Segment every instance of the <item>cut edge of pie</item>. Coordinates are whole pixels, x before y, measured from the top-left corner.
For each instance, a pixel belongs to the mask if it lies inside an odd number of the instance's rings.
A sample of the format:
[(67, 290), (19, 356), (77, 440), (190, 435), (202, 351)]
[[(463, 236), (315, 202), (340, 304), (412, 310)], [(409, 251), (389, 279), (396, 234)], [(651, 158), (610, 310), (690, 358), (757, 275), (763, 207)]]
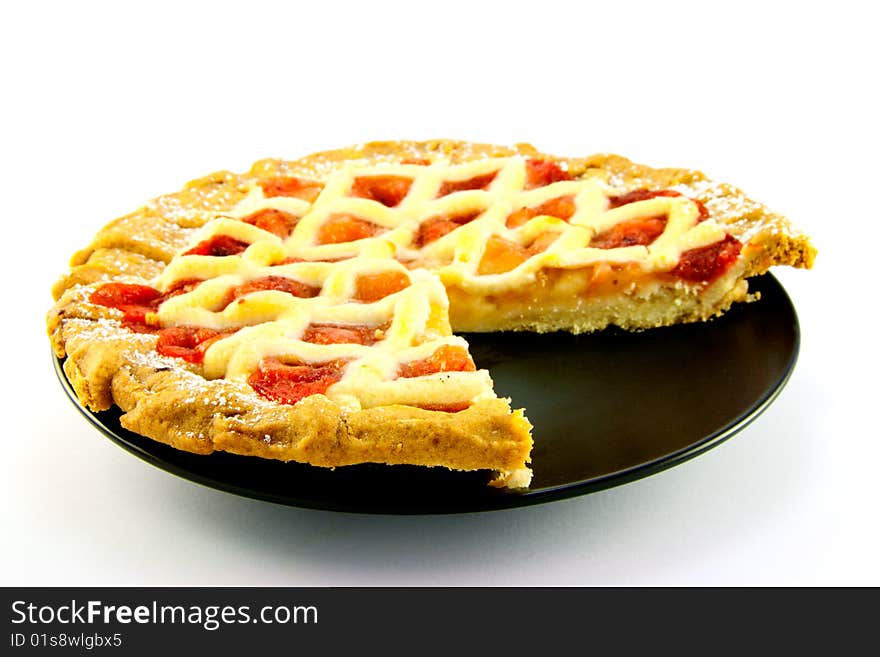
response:
[[(55, 352), (82, 404), (95, 411), (120, 406), (124, 428), (187, 451), (206, 454), (216, 450), (330, 467), (372, 462), (495, 471), (494, 486), (528, 487), (532, 428), (521, 411), (493, 394), (488, 373), (479, 373), (482, 387), (462, 408), (420, 408), (408, 402), (362, 404), (317, 393), (278, 404), (260, 396), (246, 378), (204, 378), (205, 366), (173, 355), (194, 353), (186, 336), (170, 336), (182, 350), (157, 353), (157, 342), (169, 336), (126, 329), (124, 311), (93, 302), (95, 291), (113, 282), (134, 287), (160, 283), (164, 294), (192, 269), (181, 255), (243, 254), (240, 269), (223, 269), (224, 258), (189, 258), (214, 273), (204, 278), (229, 278), (228, 289), (250, 292), (260, 312), (283, 313), (286, 306), (264, 290), (278, 289), (264, 280), (281, 242), (264, 231), (284, 233), (281, 208), (306, 208), (288, 230), (306, 245), (296, 252), (347, 260), (341, 270), (370, 266), (370, 258), (396, 258), (408, 266), (412, 277), (427, 268), (445, 287), (452, 330), (459, 331), (528, 330), (586, 332), (614, 324), (631, 330), (706, 319), (722, 313), (734, 302), (751, 300), (746, 279), (778, 264), (811, 268), (816, 248), (787, 221), (728, 184), (712, 182), (696, 170), (648, 168), (612, 154), (570, 159), (543, 155), (527, 144), (507, 147), (441, 140), (426, 142), (379, 142), (312, 155), (296, 161), (261, 160), (245, 175), (221, 172), (189, 183), (181, 192), (164, 196), (102, 228), (89, 247), (73, 255), (70, 272), (52, 288), (57, 302), (48, 317), (48, 329)], [(214, 324), (200, 356), (240, 374), (230, 363), (264, 363), (271, 350), (248, 356), (241, 340), (237, 352), (212, 346), (242, 325), (227, 326), (229, 299), (207, 286), (195, 292), (183, 286), (182, 298), (162, 310), (162, 327), (187, 329), (181, 318), (197, 317)], [(669, 248), (652, 247), (677, 220), (682, 243), (694, 245), (692, 269), (677, 276), (651, 268), (668, 256)], [(638, 224), (631, 236), (627, 222), (609, 212), (628, 204), (637, 220), (642, 206), (659, 228)], [(315, 276), (320, 267), (292, 262), (276, 269), (286, 276)], [(719, 274), (700, 259), (707, 248), (729, 261)], [(447, 328), (414, 337), (413, 350), (423, 341), (452, 339)], [(536, 191), (522, 181), (534, 168), (546, 177)], [(433, 177), (420, 173), (426, 163), (443, 163), (444, 172)], [(369, 351), (342, 348), (344, 366)], [(448, 373), (442, 369), (432, 376), (454, 382), (472, 373)], [(322, 280), (315, 284), (351, 291), (353, 283)], [(518, 206), (505, 205), (504, 185), (512, 189)], [(277, 366), (295, 369), (312, 363), (289, 359)], [(445, 214), (436, 218), (423, 216), (439, 206)], [(323, 187), (346, 185), (335, 197)], [(314, 226), (295, 227), (306, 214)], [(597, 248), (614, 251), (607, 263)], [(258, 245), (243, 238), (264, 234)], [(562, 235), (570, 246), (553, 246)], [(672, 256), (683, 262), (681, 245)]]
[(526, 488), (532, 476), (527, 465), (531, 448), (531, 426), (521, 410), (511, 410), (508, 398), (485, 398), (456, 413), (426, 410), (412, 406), (394, 405), (354, 410), (321, 394), (312, 395), (293, 405), (272, 403), (258, 397), (247, 384), (223, 379), (206, 380), (191, 366), (183, 367), (173, 359), (156, 353), (152, 336), (139, 336), (135, 339), (113, 319), (67, 321), (61, 335), (67, 345), (63, 370), (82, 403), (92, 410), (105, 410), (115, 404), (122, 410), (121, 427), (196, 455), (220, 451), (331, 468), (362, 463), (374, 463), (440, 466), (456, 470), (493, 470), (493, 487)]

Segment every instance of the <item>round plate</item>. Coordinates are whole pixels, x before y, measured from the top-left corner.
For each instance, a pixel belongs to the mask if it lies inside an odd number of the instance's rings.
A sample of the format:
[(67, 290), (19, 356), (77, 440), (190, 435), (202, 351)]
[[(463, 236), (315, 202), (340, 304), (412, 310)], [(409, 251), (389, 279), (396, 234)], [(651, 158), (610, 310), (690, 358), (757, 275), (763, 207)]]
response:
[(477, 365), (490, 370), (498, 395), (511, 397), (515, 408), (524, 407), (534, 427), (533, 482), (526, 492), (510, 492), (487, 487), (487, 472), (452, 472), (444, 469), (370, 464), (329, 469), (222, 453), (201, 456), (179, 451), (121, 428), (118, 409), (94, 413), (81, 406), (56, 359), (56, 371), (69, 396), (90, 422), (112, 440), (149, 463), (190, 480), (236, 494), (295, 506), (355, 512), (409, 514), (481, 511), (545, 502), (600, 490), (652, 474), (700, 454), (741, 430), (774, 400), (792, 372), (798, 353), (799, 329), (795, 310), (781, 285), (770, 274), (751, 280), (751, 289), (762, 294), (759, 302), (735, 305), (725, 316), (706, 323), (683, 325), (633, 333), (613, 329), (587, 335), (517, 333), (465, 334)]

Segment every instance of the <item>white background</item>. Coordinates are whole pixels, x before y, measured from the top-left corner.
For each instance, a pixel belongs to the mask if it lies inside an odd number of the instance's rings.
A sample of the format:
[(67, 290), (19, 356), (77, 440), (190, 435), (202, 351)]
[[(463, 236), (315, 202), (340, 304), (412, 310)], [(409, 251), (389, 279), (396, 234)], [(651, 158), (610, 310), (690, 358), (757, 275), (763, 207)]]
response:
[[(4, 236), (2, 350), (3, 419), (0, 584), (152, 585), (879, 585), (878, 476), (876, 293), (878, 133), (877, 66), (880, 57), (865, 3), (715, 4), (506, 2), (384, 3), (143, 3), (6, 3), (0, 17), (0, 155)], [(281, 507), (207, 489), (148, 466), (99, 435), (74, 409), (55, 379), (43, 324), (53, 282), (102, 224), (189, 180), (217, 169), (243, 170), (260, 157), (288, 157), (373, 139), (436, 137), (507, 143), (530, 141), (546, 152), (574, 155), (610, 150), (653, 165), (691, 166), (735, 183), (806, 228), (821, 251), (814, 271), (778, 271), (799, 312), (803, 335), (800, 362), (783, 394), (753, 425), (715, 450), (670, 471), (605, 492), (530, 508), (488, 513), (429, 517), (362, 516)]]

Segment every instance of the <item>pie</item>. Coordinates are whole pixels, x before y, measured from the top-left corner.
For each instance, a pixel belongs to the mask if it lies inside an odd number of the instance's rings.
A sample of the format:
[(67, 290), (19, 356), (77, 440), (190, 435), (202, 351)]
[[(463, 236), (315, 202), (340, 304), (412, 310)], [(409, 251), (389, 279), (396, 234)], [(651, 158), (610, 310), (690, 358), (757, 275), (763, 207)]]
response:
[(104, 226), (88, 247), (73, 256), (70, 271), (55, 285), (47, 332), (81, 403), (96, 412), (118, 405), (123, 427), (176, 448), (205, 455), (217, 450), (333, 468), (367, 462), (492, 471), (494, 486), (525, 488), (530, 480), (531, 427), (524, 414), (494, 393), (489, 373), (476, 367), (465, 341), (453, 331), (596, 331), (611, 325), (634, 330), (711, 319), (739, 301), (753, 301), (747, 279), (779, 264), (811, 268), (816, 250), (789, 222), (728, 184), (713, 182), (695, 170), (646, 168), (614, 154), (567, 159), (541, 154), (529, 145), (506, 147), (448, 141), (380, 142), (316, 154), (296, 161), (262, 160), (243, 176), (220, 171)]

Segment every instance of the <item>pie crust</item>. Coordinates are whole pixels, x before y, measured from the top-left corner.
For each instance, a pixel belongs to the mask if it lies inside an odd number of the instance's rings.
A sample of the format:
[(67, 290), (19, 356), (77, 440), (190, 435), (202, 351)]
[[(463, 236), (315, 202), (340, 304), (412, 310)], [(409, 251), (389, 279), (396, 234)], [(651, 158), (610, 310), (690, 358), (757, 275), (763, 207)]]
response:
[[(507, 147), (451, 141), (373, 143), (312, 155), (296, 161), (261, 160), (245, 175), (219, 171), (105, 226), (88, 247), (73, 255), (70, 271), (52, 288), (57, 303), (48, 314), (48, 333), (80, 402), (96, 412), (118, 405), (123, 427), (183, 450), (207, 455), (216, 450), (330, 467), (370, 462), (494, 470), (494, 485), (516, 488), (529, 485), (530, 423), (504, 399), (496, 398), (486, 371), (455, 371), (403, 379), (404, 367), (445, 347), (467, 348), (451, 331), (594, 331), (612, 324), (632, 330), (709, 319), (739, 301), (750, 301), (747, 279), (779, 264), (810, 268), (816, 249), (786, 220), (730, 185), (714, 182), (694, 170), (650, 168), (611, 154), (567, 159), (545, 155), (526, 144)], [(205, 350), (202, 363), (157, 353), (157, 333), (132, 331), (119, 309), (93, 302), (95, 292), (108, 283), (154, 286), (162, 292), (192, 277), (204, 282), (162, 303), (148, 320), (162, 327), (199, 326), (224, 333)], [(309, 395), (297, 403), (279, 403), (258, 394), (247, 376), (270, 356), (312, 362), (331, 352), (345, 364), (345, 375), (322, 394)], [(304, 329), (325, 324), (382, 326), (378, 345), (313, 345), (300, 340)], [(266, 290), (230, 301), (229, 294), (265, 274), (278, 272), (321, 291), (306, 299)], [(723, 243), (737, 244), (722, 272), (681, 274), (685, 255)], [(607, 231), (649, 216), (663, 229), (649, 241), (600, 246)], [(297, 217), (289, 237), (277, 236), (247, 219), (269, 209)], [(405, 287), (387, 296), (358, 298), (360, 282), (372, 276), (397, 276)], [(244, 252), (216, 258), (198, 248), (218, 238), (239, 240)], [(308, 181), (292, 193), (270, 187), (286, 180)], [(530, 186), (532, 167), (550, 176)]]

